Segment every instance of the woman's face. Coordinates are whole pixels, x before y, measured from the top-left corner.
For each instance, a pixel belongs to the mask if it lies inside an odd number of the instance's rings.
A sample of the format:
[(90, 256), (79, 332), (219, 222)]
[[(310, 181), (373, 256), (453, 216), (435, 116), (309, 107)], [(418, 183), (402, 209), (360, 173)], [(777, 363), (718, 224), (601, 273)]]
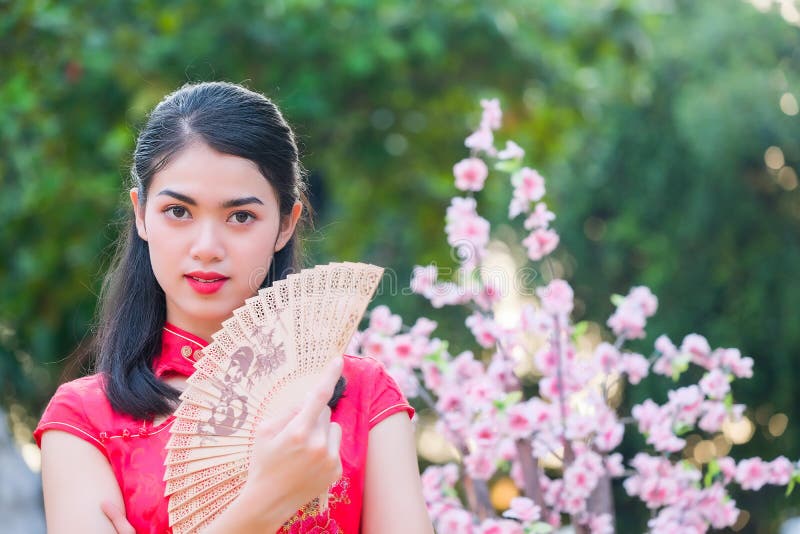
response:
[(254, 163), (246, 159), (218, 152), (201, 142), (194, 142), (174, 156), (168, 165), (155, 174), (151, 183), (145, 208), (139, 207), (137, 189), (132, 189), (130, 194), (134, 209), (138, 235), (147, 242), (153, 271), (166, 296), (167, 320), (207, 340), (245, 299), (255, 294), (266, 276), (273, 255), (287, 243), (293, 233), (302, 208), (300, 203), (296, 202), (290, 215), (281, 218), (276, 193)]

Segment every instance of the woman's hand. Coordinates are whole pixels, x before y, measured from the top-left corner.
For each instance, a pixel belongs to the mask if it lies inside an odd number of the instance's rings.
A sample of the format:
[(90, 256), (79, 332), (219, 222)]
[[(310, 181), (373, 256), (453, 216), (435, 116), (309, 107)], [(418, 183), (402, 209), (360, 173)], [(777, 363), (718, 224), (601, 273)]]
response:
[(136, 534), (135, 530), (129, 522), (128, 522), (124, 512), (110, 500), (106, 500), (101, 503), (101, 509), (112, 524), (118, 534)]
[(325, 495), (329, 488), (343, 474), (339, 451), (342, 431), (339, 425), (330, 421), (331, 411), (327, 405), (342, 371), (343, 360), (340, 356), (332, 360), (324, 371), (319, 385), (311, 391), (298, 411), (273, 420), (265, 420), (257, 430), (247, 481), (240, 494), (227, 510), (211, 526), (208, 532), (245, 532), (244, 525), (254, 526), (253, 531), (274, 532), (299, 509), (316, 497)]

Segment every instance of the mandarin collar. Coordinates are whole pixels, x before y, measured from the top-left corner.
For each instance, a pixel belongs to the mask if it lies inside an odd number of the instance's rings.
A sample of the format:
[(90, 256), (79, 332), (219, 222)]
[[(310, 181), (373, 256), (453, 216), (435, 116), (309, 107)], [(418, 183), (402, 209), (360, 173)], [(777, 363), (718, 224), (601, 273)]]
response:
[(154, 358), (153, 365), (153, 370), (156, 377), (160, 377), (170, 374), (176, 374), (189, 377), (195, 371), (194, 364), (201, 355), (201, 349), (208, 345), (207, 341), (166, 321), (163, 327), (161, 353)]

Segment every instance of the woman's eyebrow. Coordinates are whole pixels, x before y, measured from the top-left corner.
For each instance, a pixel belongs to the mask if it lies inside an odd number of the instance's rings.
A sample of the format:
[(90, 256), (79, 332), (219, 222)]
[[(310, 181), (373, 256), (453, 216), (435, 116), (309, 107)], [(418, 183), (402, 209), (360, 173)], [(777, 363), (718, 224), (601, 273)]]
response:
[[(263, 202), (258, 198), (254, 196), (250, 196), (231, 200), (227, 200), (221, 203), (221, 208), (226, 208), (237, 207), (249, 204), (258, 204), (263, 205)], [(176, 199), (192, 206), (196, 206), (197, 202), (189, 196), (166, 189), (159, 192), (157, 196), (166, 195)]]

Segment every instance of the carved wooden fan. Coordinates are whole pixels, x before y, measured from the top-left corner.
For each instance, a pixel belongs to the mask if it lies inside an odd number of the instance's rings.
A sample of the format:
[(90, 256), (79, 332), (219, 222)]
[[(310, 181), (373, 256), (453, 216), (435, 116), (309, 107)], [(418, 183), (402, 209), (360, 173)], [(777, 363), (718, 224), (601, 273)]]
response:
[[(306, 393), (318, 383), (321, 372), (332, 357), (342, 354), (358, 325), (383, 273), (383, 268), (369, 264), (345, 262), (319, 266), (290, 275), (246, 300), (212, 337), (212, 342), (204, 348), (175, 413), (165, 460), (166, 494), (169, 498), (169, 521), (175, 534), (200, 531), (222, 513), (239, 494), (247, 476), (256, 428), (263, 419), (278, 416), (296, 408), (303, 402)], [(328, 507), (326, 494), (319, 498), (320, 509)]]

